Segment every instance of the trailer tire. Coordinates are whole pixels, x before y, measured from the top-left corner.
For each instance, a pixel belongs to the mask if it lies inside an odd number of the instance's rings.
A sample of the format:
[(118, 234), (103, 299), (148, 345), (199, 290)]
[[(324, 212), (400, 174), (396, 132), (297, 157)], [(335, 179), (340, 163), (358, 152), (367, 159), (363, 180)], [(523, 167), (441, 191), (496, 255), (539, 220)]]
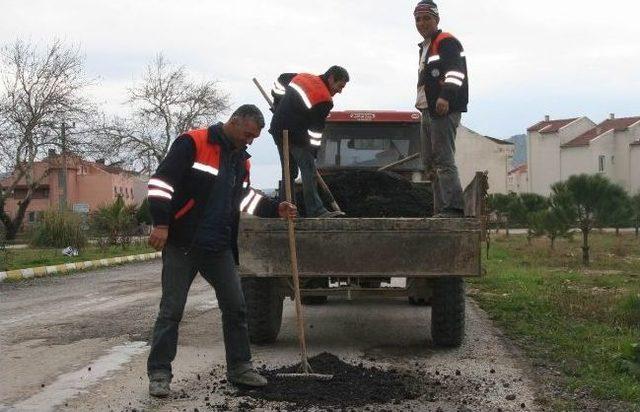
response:
[(281, 327), (284, 296), (278, 288), (278, 283), (277, 279), (269, 278), (242, 278), (242, 287), (245, 298), (247, 313), (247, 319), (250, 341), (254, 344), (270, 344), (275, 342), (279, 333)]
[(431, 329), (432, 339), (435, 345), (445, 347), (457, 347), (461, 345), (464, 336), (465, 322), (465, 304), (464, 281), (463, 277), (446, 277), (433, 280), (433, 290), (431, 320)]
[(429, 306), (430, 302), (428, 299), (422, 298), (416, 298), (412, 296), (409, 296), (408, 299), (409, 304), (413, 306)]
[[(308, 278), (306, 279), (301, 279), (301, 288), (305, 289), (322, 288), (329, 288), (329, 278)], [(301, 296), (301, 303), (304, 305), (319, 305), (326, 304), (328, 300), (328, 296)]]

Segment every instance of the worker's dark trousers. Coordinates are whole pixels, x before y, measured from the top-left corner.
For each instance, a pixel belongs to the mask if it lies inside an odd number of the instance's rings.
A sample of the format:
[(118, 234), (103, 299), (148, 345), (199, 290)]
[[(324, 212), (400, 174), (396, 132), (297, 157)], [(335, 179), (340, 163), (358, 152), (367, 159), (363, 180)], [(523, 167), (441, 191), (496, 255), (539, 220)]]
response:
[(155, 324), (147, 367), (149, 376), (163, 375), (171, 377), (171, 363), (176, 355), (179, 324), (182, 318), (188, 292), (198, 271), (214, 288), (222, 316), (222, 322), (228, 373), (238, 373), (252, 367), (246, 316), (246, 307), (239, 277), (236, 272), (234, 258), (231, 250), (220, 252), (210, 252), (191, 250), (187, 256), (184, 249), (167, 244), (162, 253), (163, 266), (162, 273), (162, 294), (159, 313)]
[[(292, 186), (294, 181), (298, 175), (298, 168), (300, 170), (302, 181), (304, 205), (305, 207), (305, 217), (316, 217), (321, 215), (327, 211), (319, 195), (316, 177), (316, 170), (315, 159), (311, 149), (297, 146), (290, 146), (290, 169)], [(282, 180), (284, 183), (284, 160), (282, 146), (277, 144), (282, 167)], [(283, 182), (280, 199), (285, 201), (284, 184)], [(292, 197), (294, 192), (292, 187)]]
[(434, 203), (434, 214), (444, 211), (464, 211), (463, 195), (457, 167), (455, 163), (455, 144), (456, 134), (461, 118), (461, 113), (454, 113), (441, 117), (432, 115), (426, 110), (422, 110), (421, 141), (423, 165), (428, 174), (431, 173)]

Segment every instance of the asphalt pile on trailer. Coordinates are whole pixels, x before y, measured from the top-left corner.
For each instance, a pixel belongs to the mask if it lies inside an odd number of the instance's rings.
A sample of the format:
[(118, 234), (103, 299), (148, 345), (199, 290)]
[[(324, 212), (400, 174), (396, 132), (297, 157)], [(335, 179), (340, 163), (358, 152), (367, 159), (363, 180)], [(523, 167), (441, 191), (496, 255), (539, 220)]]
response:
[[(414, 183), (392, 172), (362, 171), (343, 171), (323, 177), (341, 208), (349, 218), (370, 217), (431, 217), (433, 213), (433, 205), (431, 185), (422, 183)], [(325, 204), (329, 205), (328, 199), (323, 196)], [(298, 206), (302, 206), (301, 197)]]
[(420, 394), (412, 388), (418, 387), (416, 379), (409, 375), (405, 375), (393, 370), (386, 371), (375, 367), (367, 368), (361, 363), (356, 366), (342, 361), (334, 355), (325, 352), (309, 359), (309, 363), (315, 373), (332, 374), (334, 379), (327, 381), (307, 379), (277, 377), (278, 373), (296, 373), (300, 371), (299, 364), (272, 370), (263, 369), (259, 371), (269, 380), (269, 384), (264, 388), (256, 390), (241, 390), (240, 395), (248, 396), (258, 400), (288, 402), (302, 408), (311, 407), (337, 408), (354, 407), (419, 398)]

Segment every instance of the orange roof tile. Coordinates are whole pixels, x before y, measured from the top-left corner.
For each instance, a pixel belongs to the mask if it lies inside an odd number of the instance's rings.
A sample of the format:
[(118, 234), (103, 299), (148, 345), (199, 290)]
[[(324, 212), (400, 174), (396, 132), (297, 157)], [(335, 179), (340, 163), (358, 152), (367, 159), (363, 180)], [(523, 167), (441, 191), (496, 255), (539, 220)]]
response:
[(577, 120), (579, 118), (572, 118), (568, 119), (559, 119), (546, 121), (542, 121), (528, 128), (527, 131), (534, 132), (538, 132), (542, 134), (545, 134), (558, 132), (558, 130)]
[(509, 175), (513, 174), (517, 174), (526, 173), (528, 170), (528, 165), (525, 163), (513, 169), (508, 173)]
[(625, 118), (620, 118), (608, 119), (604, 121), (596, 126), (565, 144), (561, 147), (574, 147), (587, 146), (593, 140), (599, 136), (612, 130), (619, 131), (623, 131), (627, 129), (632, 125), (640, 121), (640, 117), (629, 117)]

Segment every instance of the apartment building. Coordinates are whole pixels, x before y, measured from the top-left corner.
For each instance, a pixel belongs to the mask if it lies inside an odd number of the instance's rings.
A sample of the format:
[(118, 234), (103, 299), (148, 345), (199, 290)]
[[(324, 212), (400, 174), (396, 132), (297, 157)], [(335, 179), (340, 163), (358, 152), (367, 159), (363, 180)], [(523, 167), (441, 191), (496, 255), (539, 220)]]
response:
[(609, 118), (598, 124), (585, 117), (569, 119), (552, 120), (547, 116), (544, 120), (527, 129), (528, 191), (544, 195), (550, 195), (552, 184), (578, 174), (603, 174), (612, 181), (619, 184), (632, 194), (640, 191), (640, 117), (617, 118), (612, 113)]

